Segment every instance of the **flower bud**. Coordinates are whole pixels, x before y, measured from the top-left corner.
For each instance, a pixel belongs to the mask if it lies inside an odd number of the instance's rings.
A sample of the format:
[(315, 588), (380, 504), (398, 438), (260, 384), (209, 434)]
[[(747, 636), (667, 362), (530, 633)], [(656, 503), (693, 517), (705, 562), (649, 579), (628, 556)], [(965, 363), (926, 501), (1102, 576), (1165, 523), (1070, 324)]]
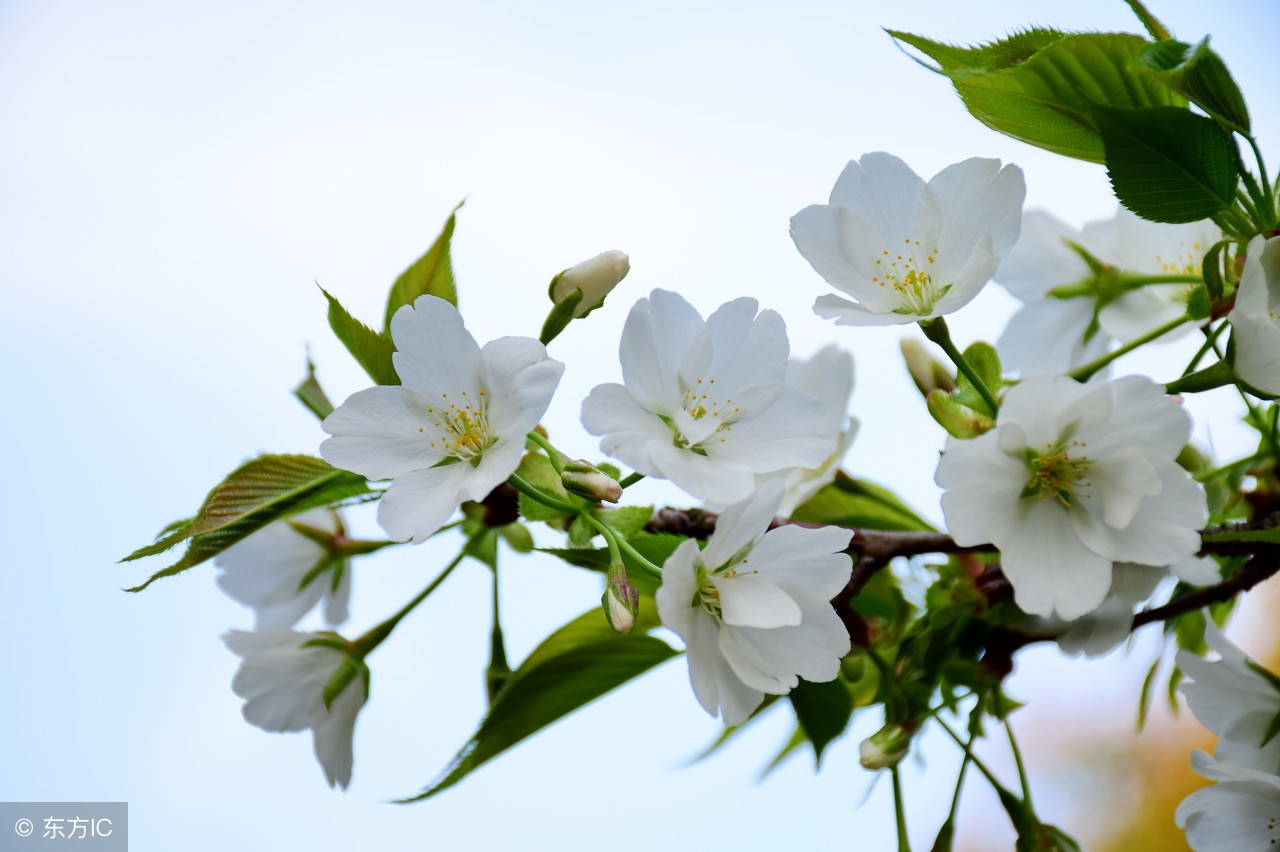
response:
[(927, 397), (931, 391), (937, 389), (948, 393), (955, 390), (957, 385), (948, 368), (933, 358), (919, 341), (909, 338), (905, 338), (900, 341), (900, 348), (909, 373), (921, 394)]
[(601, 601), (606, 618), (613, 629), (620, 634), (628, 633), (633, 627), (639, 606), (639, 592), (627, 582), (625, 571), (616, 574), (612, 573)]
[(551, 283), (549, 294), (552, 301), (559, 305), (577, 289), (582, 293), (581, 300), (573, 311), (573, 318), (579, 318), (601, 305), (604, 299), (629, 272), (629, 256), (621, 251), (611, 250), (581, 262), (557, 275)]
[(892, 724), (886, 726), (860, 744), (860, 764), (868, 770), (879, 770), (897, 765), (908, 752), (914, 728), (905, 724)]
[(567, 461), (561, 474), (562, 482), (567, 491), (592, 500), (617, 503), (623, 494), (623, 489), (617, 481), (594, 466), (584, 460)]

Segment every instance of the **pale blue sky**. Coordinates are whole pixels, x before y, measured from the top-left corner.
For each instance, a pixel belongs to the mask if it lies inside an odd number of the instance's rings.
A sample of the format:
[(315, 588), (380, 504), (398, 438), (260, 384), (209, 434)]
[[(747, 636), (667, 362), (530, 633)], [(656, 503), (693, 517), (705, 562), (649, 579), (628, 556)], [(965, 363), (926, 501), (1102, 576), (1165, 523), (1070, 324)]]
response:
[[(1033, 22), (1078, 29), (1137, 29), (1123, 2), (868, 2), (587, 4), (11, 2), (0, 6), (0, 282), (7, 321), (0, 345), (5, 411), (7, 586), (14, 614), (0, 723), (0, 800), (129, 800), (135, 849), (526, 848), (765, 848), (776, 843), (889, 849), (892, 833), (887, 783), (855, 811), (872, 777), (856, 766), (856, 741), (879, 725), (870, 714), (830, 754), (820, 777), (800, 754), (761, 786), (753, 779), (788, 732), (778, 717), (711, 762), (678, 769), (719, 732), (692, 697), (683, 661), (674, 662), (554, 728), (430, 803), (406, 808), (381, 803), (427, 784), (471, 733), (482, 711), (487, 582), (482, 569), (462, 570), (373, 657), (373, 694), (357, 725), (355, 780), (345, 796), (327, 790), (306, 736), (271, 736), (245, 724), (229, 684), (236, 662), (217, 637), (252, 616), (216, 591), (210, 564), (134, 597), (119, 591), (161, 565), (114, 564), (170, 520), (190, 513), (221, 476), (257, 452), (314, 452), (322, 432), (290, 396), (308, 344), (335, 401), (367, 384), (328, 332), (317, 280), (362, 317), (379, 318), (387, 284), (431, 241), (454, 203), (465, 197), (454, 248), (463, 311), (478, 339), (538, 332), (550, 275), (604, 248), (630, 252), (634, 271), (606, 308), (552, 346), (569, 367), (546, 423), (565, 449), (590, 457), (596, 446), (577, 423), (578, 402), (595, 383), (617, 379), (616, 341), (627, 306), (656, 286), (679, 290), (704, 312), (745, 293), (784, 314), (798, 355), (835, 340), (855, 351), (860, 434), (845, 466), (896, 488), (930, 517), (939, 517), (932, 473), (942, 440), (900, 367), (896, 342), (913, 329), (839, 330), (808, 310), (826, 287), (791, 246), (786, 220), (804, 205), (824, 201), (844, 162), (874, 149), (895, 152), (925, 176), (968, 156), (1000, 157), (1025, 168), (1029, 200), (1077, 224), (1115, 209), (1101, 168), (1055, 158), (990, 132), (967, 117), (947, 85), (896, 50), (882, 25), (957, 41), (984, 40)], [(1280, 164), (1272, 43), (1280, 15), (1270, 0), (1169, 0), (1152, 6), (1182, 38), (1211, 34), (1248, 96), (1264, 148)], [(517, 660), (549, 630), (598, 601), (597, 579), (551, 561), (510, 561), (504, 588), (510, 651)], [(377, 622), (413, 594), (451, 553), (428, 544), (358, 565), (349, 634)], [(1132, 665), (1063, 663), (1044, 650), (1019, 672), (1015, 692), (1047, 704), (1114, 677), (1123, 714), (1137, 691)], [(936, 739), (907, 773), (916, 843), (927, 847), (957, 755)], [(958, 339), (994, 338), (1013, 303), (994, 288), (951, 323)], [(1228, 452), (1241, 440), (1229, 394), (1195, 401), (1200, 433)], [(1178, 360), (1163, 349), (1135, 366), (1163, 376)], [(645, 500), (689, 502), (676, 490), (645, 482)], [(1051, 818), (1070, 819), (1071, 804), (1060, 796)]]

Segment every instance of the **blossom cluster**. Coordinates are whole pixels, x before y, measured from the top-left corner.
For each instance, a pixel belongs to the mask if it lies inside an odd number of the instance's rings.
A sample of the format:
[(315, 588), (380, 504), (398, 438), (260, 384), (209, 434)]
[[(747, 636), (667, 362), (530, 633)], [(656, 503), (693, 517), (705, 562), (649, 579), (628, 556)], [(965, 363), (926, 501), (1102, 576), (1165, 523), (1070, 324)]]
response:
[[(312, 730), (318, 759), (331, 786), (350, 783), (354, 725), (370, 687), (365, 655), (388, 635), (399, 617), (355, 640), (292, 628), (320, 603), (330, 628), (346, 620), (354, 558), (391, 543), (426, 541), (510, 483), (583, 546), (598, 534), (607, 553), (605, 616), (619, 633), (636, 625), (642, 597), (626, 578), (638, 559), (660, 580), (651, 599), (662, 625), (682, 640), (696, 701), (729, 727), (745, 724), (769, 696), (836, 679), (869, 639), (849, 626), (863, 621), (847, 607), (860, 545), (848, 527), (790, 522), (799, 509), (833, 482), (858, 429), (848, 410), (853, 389), (853, 357), (837, 346), (793, 358), (783, 317), (742, 296), (706, 315), (674, 290), (654, 289), (631, 306), (619, 343), (620, 382), (600, 384), (581, 402), (581, 423), (603, 453), (634, 473), (564, 456), (539, 429), (566, 367), (547, 353), (551, 338), (599, 308), (630, 268), (626, 254), (608, 252), (556, 275), (543, 339), (505, 337), (480, 345), (451, 301), (427, 293), (396, 309), (387, 326), (396, 383), (359, 390), (324, 417), (320, 453), (331, 466), (382, 483), (376, 516), (388, 542), (352, 542), (337, 508), (314, 508), (268, 525), (218, 556), (223, 590), (255, 611), (255, 631), (228, 633), (226, 645), (244, 660), (233, 684), (250, 722), (269, 731)], [(915, 323), (954, 360), (958, 375), (929, 367), (928, 408), (949, 433), (935, 472), (943, 516), (954, 546), (994, 554), (985, 564), (1008, 584), (1025, 635), (1055, 638), (1066, 653), (1104, 654), (1128, 637), (1134, 612), (1169, 576), (1193, 587), (1218, 581), (1218, 563), (1198, 555), (1209, 513), (1205, 490), (1179, 461), (1193, 427), (1187, 409), (1161, 384), (1140, 374), (1110, 378), (1109, 365), (1127, 346), (1174, 337), (1208, 318), (1190, 306), (1206, 248), (1223, 237), (1213, 224), (1155, 225), (1126, 212), (1076, 231), (1041, 211), (1022, 211), (1026, 187), (1018, 167), (975, 158), (950, 166), (926, 182), (892, 154), (871, 153), (846, 166), (825, 204), (808, 206), (791, 218), (790, 233), (800, 254), (840, 295), (819, 296), (813, 311), (846, 327)], [(1187, 800), (1177, 815), (1199, 850), (1214, 831), (1213, 802), (1244, 789), (1271, 808), (1280, 796), (1276, 741), (1252, 742), (1280, 711), (1275, 689), (1228, 646), (1214, 639), (1224, 661), (1179, 660), (1196, 683), (1183, 688), (1197, 715), (1224, 738), (1217, 757), (1196, 756), (1197, 768), (1222, 783)], [(1280, 237), (1250, 241), (1228, 320), (1235, 336), (1223, 365), (1259, 396), (1280, 393)], [(667, 479), (719, 515), (705, 542), (688, 536), (653, 566), (595, 509), (643, 477)], [(956, 352), (943, 317), (970, 302), (994, 279), (1024, 303), (988, 356)], [(891, 766), (906, 750), (918, 719), (886, 719), (896, 736), (892, 760), (866, 745), (867, 766)], [(549, 484), (523, 476), (532, 454), (560, 479)], [(1220, 698), (1232, 689), (1272, 701), (1265, 711)], [(968, 420), (957, 428), (946, 413), (963, 410)]]

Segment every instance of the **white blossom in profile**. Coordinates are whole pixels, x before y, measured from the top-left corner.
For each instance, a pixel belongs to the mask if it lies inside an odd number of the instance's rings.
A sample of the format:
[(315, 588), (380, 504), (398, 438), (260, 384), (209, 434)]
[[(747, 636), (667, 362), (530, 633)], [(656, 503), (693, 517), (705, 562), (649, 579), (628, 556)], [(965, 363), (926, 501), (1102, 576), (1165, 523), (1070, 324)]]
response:
[[(1120, 207), (1112, 219), (1090, 223), (1078, 231), (1045, 211), (1032, 209), (1024, 214), (1020, 239), (1001, 264), (994, 278), (1025, 305), (1009, 322), (996, 345), (1006, 365), (1026, 377), (1059, 375), (1105, 355), (1113, 341), (1127, 343), (1185, 315), (1192, 281), (1140, 285), (1105, 293), (1096, 287), (1068, 299), (1049, 294), (1092, 282), (1096, 275), (1074, 244), (1102, 263), (1110, 276), (1174, 276), (1200, 279), (1204, 255), (1223, 235), (1210, 220), (1181, 224), (1169, 224), (1147, 221)], [(1180, 338), (1193, 327), (1189, 322), (1159, 337), (1160, 342)]]
[[(249, 632), (233, 630), (223, 636), (224, 644), (243, 660), (232, 682), (233, 692), (246, 700), (242, 713), (248, 722), (269, 732), (294, 732), (310, 729), (313, 734), (314, 751), (329, 784), (344, 789), (350, 782), (353, 764), (353, 734), (357, 716), (366, 699), (368, 684), (368, 670), (333, 645), (343, 642), (334, 634), (310, 634), (287, 630)], [(326, 707), (323, 693), (342, 666), (356, 666), (351, 679)]]
[(782, 317), (770, 310), (759, 311), (755, 299), (739, 298), (723, 305), (705, 320), (677, 293), (657, 289), (632, 307), (621, 338), (620, 355), (624, 384), (603, 384), (594, 388), (582, 406), (582, 422), (590, 433), (602, 436), (601, 450), (647, 476), (666, 478), (697, 497), (725, 505), (743, 499), (755, 489), (755, 475), (796, 467), (819, 467), (835, 451), (837, 430), (823, 403), (785, 384), (789, 346)]
[(1188, 843), (1195, 852), (1270, 852), (1280, 846), (1280, 776), (1216, 760), (1197, 749), (1191, 756), (1192, 767), (1196, 772), (1218, 783), (1194, 792), (1181, 802), (1175, 812), (1175, 823), (1185, 830)]
[(1230, 764), (1272, 773), (1280, 773), (1280, 738), (1267, 739), (1272, 725), (1280, 712), (1280, 681), (1274, 681), (1263, 675), (1261, 668), (1225, 637), (1211, 619), (1206, 618), (1205, 637), (1209, 647), (1220, 656), (1216, 661), (1207, 660), (1186, 650), (1179, 651), (1176, 658), (1177, 665), (1190, 680), (1181, 684), (1179, 688), (1197, 719), (1208, 729), (1220, 737), (1213, 758)]
[(396, 348), (393, 359), (401, 386), (378, 386), (355, 393), (323, 421), (323, 429), (333, 436), (321, 443), (321, 454), (330, 464), (375, 480), (394, 480), (378, 503), (378, 521), (393, 540), (421, 542), (436, 532), (464, 500), (480, 501), (514, 472), (523, 453), (527, 433), (535, 427), (548, 406), (564, 368), (562, 363), (549, 358), (543, 345), (532, 338), (504, 337), (480, 347), (464, 326), (461, 315), (450, 302), (426, 294), (395, 312), (390, 329)]
[(847, 630), (829, 602), (849, 581), (853, 562), (843, 550), (849, 546), (850, 531), (834, 527), (810, 529), (789, 525), (768, 530), (783, 497), (782, 483), (771, 482), (721, 514), (704, 550), (692, 539), (685, 540), (666, 561), (656, 600), (661, 621), (685, 641), (692, 686), (701, 705), (729, 726), (741, 725), (761, 703), (765, 694), (785, 694), (797, 685), (800, 677), (812, 682), (828, 682), (838, 675), (841, 658), (851, 650)]
[(319, 508), (271, 523), (219, 554), (214, 563), (221, 571), (217, 578), (218, 585), (227, 595), (255, 610), (255, 631), (291, 627), (323, 600), (324, 622), (333, 627), (346, 621), (351, 588), (351, 573), (347, 559), (318, 540), (346, 534), (337, 510)]
[(1025, 380), (1007, 391), (994, 429), (967, 441), (949, 440), (935, 479), (944, 490), (942, 506), (949, 532), (963, 546), (992, 543), (1001, 551), (1001, 566), (1013, 588), (1016, 604), (1027, 613), (1072, 621), (1100, 607), (1111, 588), (1114, 562), (1172, 566), (1192, 557), (1200, 548), (1199, 528), (1208, 520), (1204, 490), (1174, 461), (1190, 434), (1190, 420), (1186, 412), (1165, 394), (1162, 386), (1142, 376), (1082, 385), (1068, 378)]
[(848, 164), (836, 182), (828, 204), (808, 206), (791, 218), (791, 236), (801, 254), (830, 285), (853, 299), (828, 294), (817, 299), (813, 308), (818, 315), (846, 325), (902, 324), (935, 318), (952, 312), (967, 304), (994, 275), (1002, 259), (1018, 239), (1025, 188), (1022, 171), (1012, 164), (1002, 168), (999, 160), (972, 158), (948, 167), (926, 182), (896, 156), (876, 151)]
[(1268, 395), (1280, 396), (1280, 237), (1265, 238), (1257, 236), (1250, 241), (1233, 309), (1227, 316), (1234, 330), (1235, 354), (1234, 369), (1244, 382)]

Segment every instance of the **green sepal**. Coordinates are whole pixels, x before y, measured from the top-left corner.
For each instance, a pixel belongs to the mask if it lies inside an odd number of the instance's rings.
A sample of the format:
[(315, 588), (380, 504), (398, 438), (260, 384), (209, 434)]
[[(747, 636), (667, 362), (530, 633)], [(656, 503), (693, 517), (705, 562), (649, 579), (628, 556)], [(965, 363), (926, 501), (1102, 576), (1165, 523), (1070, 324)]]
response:
[[(547, 345), (565, 329), (573, 319), (573, 313), (585, 295), (580, 289), (575, 289), (559, 302), (555, 303), (545, 319), (539, 338), (540, 342)], [(552, 279), (551, 288), (553, 289), (560, 276)]]
[(427, 251), (398, 277), (391, 287), (385, 312), (384, 333), (389, 336), (392, 316), (404, 305), (411, 305), (420, 295), (434, 295), (457, 306), (457, 296), (451, 258), (451, 240), (455, 229), (457, 212), (466, 202), (458, 202), (448, 218), (441, 233)]
[(971, 48), (955, 47), (907, 33), (888, 31), (891, 36), (920, 50), (939, 64), (931, 69), (948, 77), (971, 114), (992, 129), (1055, 153), (1097, 163), (1104, 162), (1104, 145), (1092, 115), (1098, 106), (1127, 110), (1157, 106), (1184, 107), (1186, 101), (1158, 77), (1157, 73), (1141, 66), (1137, 58), (1148, 40), (1136, 35), (1117, 33), (1068, 34), (1052, 30), (1032, 29), (994, 43)]
[(1206, 287), (1202, 284), (1194, 286), (1188, 293), (1186, 309), (1188, 315), (1193, 321), (1198, 322), (1209, 318), (1211, 311), (1211, 298)]
[(639, 615), (631, 632), (624, 634), (615, 633), (597, 607), (565, 625), (542, 642), (509, 678), (494, 699), (478, 730), (436, 781), (419, 794), (399, 801), (408, 802), (424, 800), (458, 783), (475, 769), (566, 715), (678, 654), (664, 642), (645, 633), (658, 624), (652, 600), (642, 596)]
[[(998, 396), (1003, 382), (1000, 360), (994, 347), (987, 343), (979, 341), (970, 345), (962, 354), (990, 392)], [(958, 388), (951, 396), (960, 405), (991, 417), (997, 415), (963, 372), (959, 371), (956, 379)]]
[(963, 439), (973, 438), (990, 430), (995, 424), (994, 420), (988, 415), (960, 403), (954, 396), (935, 390), (929, 394), (926, 401), (928, 410), (932, 417), (952, 436)]
[(321, 459), (298, 455), (266, 455), (253, 460), (236, 469), (209, 493), (195, 518), (151, 545), (139, 549), (120, 560), (125, 562), (161, 553), (190, 538), (187, 550), (178, 562), (154, 574), (144, 583), (127, 591), (140, 591), (158, 579), (180, 573), (217, 555), (228, 547), (275, 520), (371, 492), (366, 480), (352, 473), (334, 468)]
[(1207, 36), (1194, 46), (1171, 39), (1147, 45), (1139, 52), (1139, 61), (1143, 67), (1151, 70), (1166, 84), (1230, 129), (1250, 133), (1250, 118), (1244, 98), (1220, 56), (1209, 47), (1209, 37)]
[(1233, 205), (1239, 181), (1238, 152), (1229, 134), (1212, 120), (1176, 107), (1155, 107), (1140, 109), (1112, 109), (1097, 105), (1093, 111), (1104, 145), (1108, 174), (1118, 201), (1140, 217), (1156, 222), (1185, 223), (1210, 218)]
[(326, 709), (330, 709), (333, 702), (353, 680), (364, 674), (364, 688), (366, 692), (366, 699), (368, 687), (367, 665), (349, 656), (345, 656), (332, 677), (324, 688), (322, 695)]
[(1202, 264), (1202, 277), (1210, 299), (1215, 302), (1223, 298), (1225, 290), (1225, 282), (1222, 270), (1222, 263), (1225, 249), (1233, 244), (1233, 240), (1223, 240), (1216, 243), (1207, 251)]
[(315, 365), (308, 356), (306, 364), (306, 375), (299, 385), (293, 389), (292, 393), (305, 407), (322, 420), (334, 411), (334, 406), (325, 393), (315, 376)]
[(337, 337), (371, 378), (379, 385), (396, 385), (401, 384), (393, 364), (394, 345), (389, 334), (376, 332), (355, 318), (328, 292), (320, 288), (329, 303), (328, 318), (329, 324)]

